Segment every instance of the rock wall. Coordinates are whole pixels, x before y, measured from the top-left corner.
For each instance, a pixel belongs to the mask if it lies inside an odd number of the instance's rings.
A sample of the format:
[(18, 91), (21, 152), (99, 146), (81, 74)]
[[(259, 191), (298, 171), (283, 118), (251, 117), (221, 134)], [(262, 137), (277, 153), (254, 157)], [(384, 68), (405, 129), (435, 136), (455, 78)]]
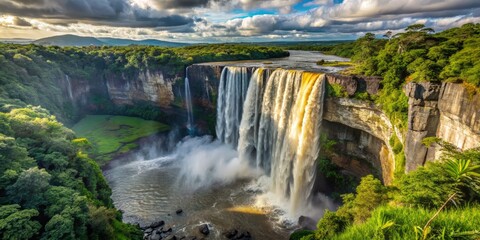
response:
[(406, 163), (406, 171), (408, 172), (414, 170), (420, 166), (423, 166), (427, 160), (435, 159), (435, 149), (432, 147), (427, 148), (422, 142), (425, 137), (435, 137), (436, 135), (440, 117), (440, 113), (438, 107), (438, 101), (441, 85), (437, 83), (425, 82), (427, 83), (411, 83), (405, 86), (405, 92), (409, 99), (408, 122), (408, 129), (404, 146), (405, 147)]
[(111, 74), (106, 76), (106, 84), (110, 100), (119, 105), (131, 105), (138, 101), (147, 101), (155, 104), (160, 107), (167, 108), (173, 103), (175, 96), (173, 90), (173, 86), (178, 76), (167, 76), (161, 70), (151, 71), (147, 70), (136, 74), (132, 76), (127, 76), (124, 74)]
[(326, 78), (329, 84), (336, 84), (340, 85), (345, 89), (349, 96), (353, 96), (357, 93), (362, 92), (366, 92), (373, 95), (378, 93), (378, 92), (381, 87), (381, 78), (377, 77), (372, 77), (353, 75), (349, 76), (332, 73), (328, 73), (330, 74), (326, 74)]
[(440, 119), (436, 134), (436, 136), (452, 144), (461, 149), (467, 149), (480, 147), (480, 94), (472, 95), (474, 94), (468, 92), (466, 88), (462, 84), (448, 83), (443, 83), (441, 88), (438, 102), (438, 106), (440, 113)]
[(428, 147), (422, 144), (423, 139), (427, 137), (437, 137), (463, 150), (480, 147), (480, 96), (468, 93), (467, 89), (462, 84), (454, 83), (427, 83), (410, 83), (406, 85), (405, 92), (409, 98), (409, 120), (407, 136), (405, 143), (406, 157), (406, 171), (411, 171), (423, 165), (428, 161), (432, 161), (439, 158), (441, 154), (440, 148), (433, 146)]

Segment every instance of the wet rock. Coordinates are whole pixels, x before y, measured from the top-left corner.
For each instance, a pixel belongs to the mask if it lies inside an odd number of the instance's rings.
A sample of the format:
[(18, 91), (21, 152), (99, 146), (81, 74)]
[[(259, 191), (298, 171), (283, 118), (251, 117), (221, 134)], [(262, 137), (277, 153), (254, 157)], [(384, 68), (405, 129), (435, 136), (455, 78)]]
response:
[(235, 229), (231, 229), (223, 233), (224, 236), (229, 239), (234, 239), (238, 233), (239, 232)]
[(203, 234), (204, 235), (208, 235), (210, 232), (207, 224), (202, 224), (199, 228), (199, 232)]
[(149, 234), (151, 234), (153, 232), (153, 228), (148, 228), (144, 230), (144, 233)]
[(177, 215), (179, 215), (183, 213), (183, 210), (181, 209), (177, 209), (176, 212)]
[(253, 239), (251, 235), (248, 231), (244, 232), (243, 232), (235, 238), (233, 239), (242, 240), (249, 240)]
[(154, 229), (162, 226), (166, 223), (162, 220), (163, 221), (153, 222), (150, 226), (150, 228)]
[(174, 235), (170, 235), (168, 236), (162, 239), (167, 240), (177, 240), (177, 237)]
[(156, 232), (152, 232), (154, 233), (150, 236), (150, 240), (158, 240), (162, 239), (161, 235)]
[(304, 216), (300, 216), (298, 222), (299, 226), (306, 230), (315, 230), (317, 222), (313, 219), (309, 217)]

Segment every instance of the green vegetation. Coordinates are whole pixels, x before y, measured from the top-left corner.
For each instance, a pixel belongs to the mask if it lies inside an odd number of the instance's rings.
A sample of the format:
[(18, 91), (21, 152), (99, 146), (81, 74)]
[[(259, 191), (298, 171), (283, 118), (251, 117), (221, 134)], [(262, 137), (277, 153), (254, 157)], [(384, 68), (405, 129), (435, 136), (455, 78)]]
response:
[(478, 239), (480, 235), (480, 186), (480, 148), (463, 151), (459, 151), (451, 145), (440, 141), (439, 145), (443, 146), (444, 152), (443, 158), (434, 163), (430, 163), (408, 174), (402, 175), (392, 186), (386, 187), (377, 179), (372, 176), (364, 177), (357, 188), (355, 194), (343, 194), (343, 205), (335, 212), (327, 211), (317, 225), (318, 229), (309, 235), (302, 235), (302, 239), (444, 239)]
[(91, 142), (93, 146), (92, 153), (99, 164), (102, 164), (110, 160), (115, 155), (119, 153), (124, 153), (138, 147), (138, 146), (135, 142), (141, 138), (149, 136), (156, 133), (169, 130), (169, 126), (153, 121), (149, 121), (138, 118), (121, 116), (99, 115), (88, 115), (80, 121), (72, 128), (79, 137), (86, 138)]
[(348, 97), (348, 94), (346, 90), (342, 85), (333, 83), (334, 84), (329, 83), (327, 84), (326, 85), (326, 90), (327, 96), (333, 97), (342, 98)]
[(355, 66), (355, 64), (351, 62), (343, 61), (329, 61), (321, 60), (317, 62), (317, 65), (333, 67), (348, 67)]
[(263, 59), (288, 56), (288, 53), (279, 48), (260, 46), (233, 44), (220, 44), (191, 46), (179, 48), (169, 48), (140, 46), (118, 47), (65, 47), (5, 44), (0, 44), (0, 109), (9, 110), (15, 108), (24, 107), (29, 104), (46, 108), (60, 120), (66, 123), (71, 123), (80, 118), (83, 113), (69, 99), (67, 94), (62, 94), (62, 89), (66, 82), (66, 74), (69, 78), (85, 81), (91, 86), (95, 86), (98, 91), (92, 92), (87, 101), (88, 109), (80, 109), (92, 113), (138, 116), (146, 119), (157, 120), (164, 119), (164, 117), (156, 106), (141, 103), (135, 104), (134, 108), (117, 107), (111, 102), (106, 93), (102, 91), (102, 78), (109, 77), (114, 77), (120, 74), (128, 78), (144, 70), (160, 70), (170, 78), (180, 77), (188, 65), (201, 62), (238, 60)]
[(378, 38), (373, 34), (369, 33), (355, 41), (336, 45), (312, 46), (304, 46), (305, 49), (321, 51), (325, 53), (348, 57), (356, 64), (355, 69), (348, 73), (372, 76), (383, 76), (382, 89), (374, 99), (376, 103), (380, 105), (392, 122), (401, 129), (405, 129), (407, 125), (408, 97), (402, 92), (402, 86), (409, 81), (423, 82), (428, 81), (438, 82), (445, 81), (463, 82), (472, 95), (477, 93), (480, 86), (480, 37), (480, 24), (474, 24), (470, 23), (458, 28), (454, 28), (434, 34), (433, 29), (427, 28), (421, 24), (417, 24), (407, 27), (404, 32), (394, 35), (390, 32), (385, 33), (383, 40)]
[(98, 165), (84, 153), (89, 144), (85, 139), (75, 139), (74, 133), (66, 128), (45, 110), (39, 107), (26, 107), (0, 113), (0, 239), (142, 239), (142, 233), (135, 227), (121, 222), (121, 213), (114, 209), (110, 197), (111, 191), (106, 182)]
[(356, 46), (354, 41), (323, 41), (325, 42), (319, 41), (321, 42), (298, 42), (294, 43), (276, 44), (271, 44), (273, 45), (281, 47), (285, 49), (292, 50), (318, 51), (325, 53), (323, 54), (335, 55), (343, 57), (351, 57), (354, 53), (354, 49)]
[(390, 139), (389, 138), (389, 143), (395, 156), (395, 173), (396, 177), (399, 177), (405, 173), (405, 167), (406, 159), (404, 150), (404, 146), (395, 134), (394, 133)]
[(336, 154), (334, 149), (337, 142), (328, 138), (324, 133), (320, 137), (320, 148), (321, 153), (319, 158), (317, 161), (318, 173), (322, 175), (325, 179), (328, 186), (332, 186), (332, 192), (328, 195), (335, 200), (341, 200), (341, 196), (342, 194), (354, 192), (355, 188), (358, 184), (358, 178), (353, 176), (342, 173), (342, 169), (333, 163), (331, 159), (333, 159)]

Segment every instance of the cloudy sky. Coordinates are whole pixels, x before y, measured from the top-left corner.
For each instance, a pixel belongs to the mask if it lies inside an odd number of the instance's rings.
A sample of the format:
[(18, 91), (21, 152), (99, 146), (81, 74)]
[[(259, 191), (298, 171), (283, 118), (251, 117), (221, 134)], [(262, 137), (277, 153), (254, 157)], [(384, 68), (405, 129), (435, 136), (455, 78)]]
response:
[(153, 38), (172, 41), (195, 42), (264, 41), (288, 41), (346, 39), (353, 39), (368, 32), (381, 34), (388, 30), (397, 31), (415, 23), (422, 23), (438, 31), (470, 22), (480, 23), (480, 0), (0, 0), (0, 38), (31, 38), (35, 39), (53, 35), (72, 34), (87, 36), (141, 39)]

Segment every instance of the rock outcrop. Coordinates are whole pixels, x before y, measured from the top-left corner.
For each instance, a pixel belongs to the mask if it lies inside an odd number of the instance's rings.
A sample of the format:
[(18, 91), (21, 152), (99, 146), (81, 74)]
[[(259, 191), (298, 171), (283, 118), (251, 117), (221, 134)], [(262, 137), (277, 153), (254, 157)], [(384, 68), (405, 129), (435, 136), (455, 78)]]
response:
[(112, 102), (119, 105), (131, 105), (139, 101), (147, 101), (157, 105), (160, 107), (167, 108), (173, 103), (175, 97), (173, 91), (173, 85), (177, 78), (174, 76), (167, 76), (161, 71), (151, 71), (147, 70), (129, 77), (124, 74), (120, 74), (108, 75), (106, 78), (107, 89)]
[(440, 113), (440, 119), (436, 134), (436, 136), (450, 143), (463, 150), (478, 147), (480, 147), (480, 94), (469, 93), (467, 89), (462, 84), (448, 83), (443, 83), (440, 92), (438, 106)]
[(405, 92), (409, 99), (408, 122), (408, 129), (404, 146), (405, 147), (406, 167), (407, 172), (414, 170), (420, 166), (423, 166), (427, 160), (431, 160), (435, 158), (435, 148), (425, 146), (422, 142), (425, 137), (435, 137), (440, 119), (440, 113), (438, 107), (438, 101), (441, 85), (437, 83), (426, 82), (424, 83), (411, 83), (406, 85)]
[(357, 93), (362, 92), (366, 92), (370, 94), (377, 94), (381, 86), (380, 81), (381, 83), (381, 78), (377, 77), (373, 77), (353, 75), (349, 75), (349, 76), (332, 73), (328, 73), (330, 74), (326, 74), (326, 78), (329, 84), (336, 84), (341, 86), (345, 89), (349, 96), (353, 96)]
[(463, 150), (478, 147), (480, 147), (480, 96), (469, 93), (463, 84), (453, 83), (427, 83), (410, 83), (406, 85), (405, 92), (409, 98), (409, 118), (407, 135), (405, 143), (406, 161), (406, 171), (411, 171), (423, 165), (428, 161), (432, 161), (439, 158), (441, 154), (440, 149), (433, 146), (426, 146), (422, 144), (423, 139), (427, 137), (437, 137)]

